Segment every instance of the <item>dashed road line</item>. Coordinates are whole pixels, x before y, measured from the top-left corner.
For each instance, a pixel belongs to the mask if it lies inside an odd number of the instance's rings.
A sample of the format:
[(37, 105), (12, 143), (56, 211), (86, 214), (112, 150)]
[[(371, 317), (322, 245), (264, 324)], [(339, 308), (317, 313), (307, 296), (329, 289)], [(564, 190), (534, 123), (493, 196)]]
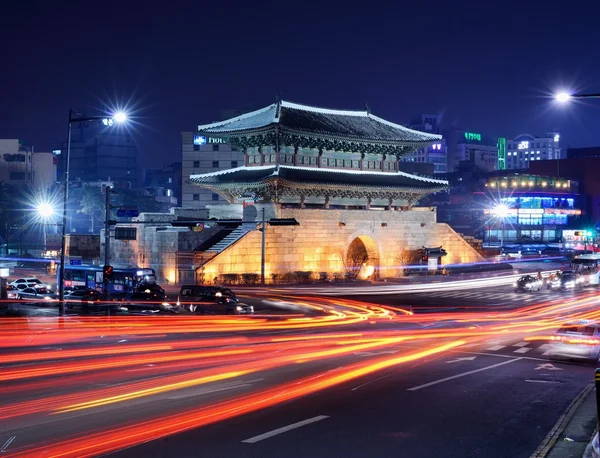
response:
[(485, 350), (489, 351), (497, 351), (502, 349), (506, 347), (506, 345), (497, 345), (490, 347)]
[(523, 341), (518, 343), (513, 345), (513, 346), (518, 347), (523, 347), (528, 345), (529, 343), (530, 342), (525, 342)]
[(242, 443), (255, 443), (286, 432), (303, 426), (323, 420), (328, 418), (330, 416), (320, 415), (315, 417), (314, 417), (298, 422), (282, 427), (248, 439), (242, 441)]
[(407, 389), (407, 391), (415, 391), (442, 383), (476, 373), (488, 370), (504, 365), (509, 364), (522, 359), (523, 358), (519, 357), (510, 360), (477, 369), (458, 374), (427, 383), (418, 386), (412, 387)]
[(513, 353), (518, 353), (523, 354), (528, 352), (532, 349), (527, 347), (526, 347), (522, 347), (518, 349), (513, 351)]

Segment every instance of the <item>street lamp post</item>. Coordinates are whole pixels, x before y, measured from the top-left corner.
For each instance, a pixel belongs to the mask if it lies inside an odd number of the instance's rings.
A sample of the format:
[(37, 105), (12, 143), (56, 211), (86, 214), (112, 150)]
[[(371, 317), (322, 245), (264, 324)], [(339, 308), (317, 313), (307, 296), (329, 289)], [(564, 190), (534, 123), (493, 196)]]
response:
[(111, 126), (115, 123), (123, 123), (127, 121), (127, 115), (121, 111), (108, 116), (85, 116), (71, 109), (69, 109), (67, 151), (65, 161), (63, 201), (61, 243), (59, 285), (59, 315), (63, 316), (65, 314), (64, 291), (65, 258), (66, 244), (66, 233), (68, 209), (68, 200), (69, 180), (72, 124), (76, 123), (94, 121), (99, 121), (107, 126)]

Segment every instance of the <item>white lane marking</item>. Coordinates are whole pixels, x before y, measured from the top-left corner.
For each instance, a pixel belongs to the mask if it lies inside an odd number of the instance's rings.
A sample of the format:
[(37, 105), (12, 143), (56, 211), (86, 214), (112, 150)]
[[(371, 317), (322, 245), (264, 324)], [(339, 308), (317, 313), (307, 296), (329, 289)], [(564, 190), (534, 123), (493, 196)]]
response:
[(533, 380), (527, 379), (529, 380), (525, 380), (525, 382), (534, 383), (542, 383), (557, 384), (561, 383), (560, 381), (548, 380)]
[(543, 354), (542, 352), (542, 356), (546, 356), (550, 355), (551, 351), (552, 350), (549, 350), (545, 351)]
[(1, 453), (5, 452), (8, 447), (13, 442), (16, 437), (17, 436), (13, 436), (9, 438), (0, 449), (0, 453)]
[(532, 348), (522, 347), (518, 349), (513, 351), (513, 353), (519, 353), (521, 354), (529, 352), (531, 349)]
[(323, 415), (318, 416), (314, 417), (298, 422), (282, 427), (248, 439), (242, 441), (242, 443), (255, 443), (260, 441), (286, 432), (303, 426), (323, 420), (330, 417)]
[(488, 299), (496, 299), (505, 298), (506, 296), (506, 294), (505, 293), (489, 294), (488, 292)]
[(360, 385), (356, 387), (351, 389), (351, 391), (354, 391), (360, 388), (372, 383), (380, 380), (387, 377), (391, 376), (393, 374), (388, 374), (383, 376), (367, 382)]
[[(510, 355), (501, 354), (495, 353), (475, 352), (471, 351), (459, 351), (455, 353), (471, 354), (489, 356), (501, 358), (514, 358), (514, 356)], [(521, 356), (520, 359), (535, 361), (540, 361), (545, 362), (548, 360), (547, 359), (532, 357)]]
[(529, 298), (524, 300), (524, 302), (531, 302), (537, 299), (534, 297), (533, 298)]
[(463, 361), (471, 361), (475, 359), (477, 357), (473, 356), (471, 357), (460, 357), (453, 360), (447, 361), (446, 360), (447, 365), (449, 363), (453, 363)]
[(428, 387), (441, 383), (459, 378), (476, 373), (484, 371), (521, 360), (523, 358), (520, 357), (492, 365), (459, 374), (448, 377), (407, 389), (409, 391), (416, 391)]
[(523, 341), (518, 343), (513, 345), (513, 346), (518, 347), (523, 347), (528, 345), (530, 343), (526, 342)]
[(533, 370), (552, 370), (550, 371), (564, 370), (561, 368), (559, 368), (550, 363), (546, 363), (542, 364), (538, 364), (538, 366)]
[(497, 351), (502, 349), (506, 347), (506, 345), (497, 345), (490, 347), (485, 350), (489, 351)]

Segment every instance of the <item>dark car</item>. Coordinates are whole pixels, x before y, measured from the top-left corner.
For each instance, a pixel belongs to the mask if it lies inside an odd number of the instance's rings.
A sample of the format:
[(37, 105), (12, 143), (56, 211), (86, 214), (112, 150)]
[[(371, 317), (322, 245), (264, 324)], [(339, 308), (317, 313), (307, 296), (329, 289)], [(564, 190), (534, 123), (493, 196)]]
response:
[(560, 277), (559, 283), (558, 287), (562, 290), (572, 290), (580, 288), (584, 286), (584, 281), (585, 279), (581, 276), (572, 271), (564, 271)]
[(533, 276), (529, 275), (524, 275), (517, 280), (513, 285), (515, 292), (520, 291), (540, 291), (543, 285), (543, 281)]
[(240, 303), (236, 296), (231, 289), (215, 286), (185, 285), (181, 287), (177, 303), (182, 307), (194, 313), (202, 314), (227, 315), (233, 315), (250, 314), (254, 313), (253, 307), (246, 304)]
[(84, 287), (85, 288), (77, 288), (65, 291), (65, 299), (67, 308), (72, 309), (75, 305), (79, 304), (83, 307), (89, 307), (98, 308), (99, 304), (101, 300), (100, 293), (93, 289)]

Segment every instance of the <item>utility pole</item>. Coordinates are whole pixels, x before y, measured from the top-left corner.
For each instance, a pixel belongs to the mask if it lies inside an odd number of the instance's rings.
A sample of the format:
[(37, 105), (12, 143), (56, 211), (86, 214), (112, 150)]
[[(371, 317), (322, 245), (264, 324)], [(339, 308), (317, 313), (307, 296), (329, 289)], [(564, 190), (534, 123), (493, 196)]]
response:
[(261, 256), (261, 286), (265, 286), (265, 238), (266, 228), (265, 213), (265, 209), (263, 206), (262, 211), (262, 223), (261, 227), (262, 233)]
[[(105, 241), (104, 266), (110, 266), (110, 221), (111, 199), (111, 186), (106, 186), (105, 190), (106, 194), (105, 213)], [(105, 272), (103, 278), (104, 290), (106, 295), (106, 299), (109, 301), (110, 297), (109, 278), (107, 276)]]

